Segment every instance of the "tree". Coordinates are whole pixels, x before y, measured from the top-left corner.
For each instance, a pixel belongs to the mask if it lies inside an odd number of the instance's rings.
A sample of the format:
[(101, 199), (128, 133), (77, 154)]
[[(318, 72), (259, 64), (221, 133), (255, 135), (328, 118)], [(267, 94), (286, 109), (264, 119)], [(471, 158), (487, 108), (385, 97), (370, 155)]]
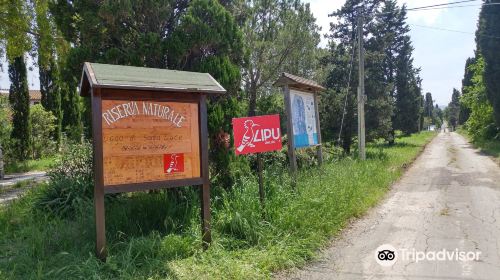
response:
[(243, 36), (231, 14), (216, 0), (195, 0), (190, 5), (185, 15), (181, 16), (180, 23), (168, 41), (169, 66), (179, 69), (200, 72), (208, 72), (223, 85), (228, 92), (225, 96), (211, 98), (209, 106), (209, 120), (210, 154), (214, 166), (212, 175), (217, 179), (219, 184), (226, 187), (231, 187), (235, 181), (231, 171), (230, 165), (235, 156), (229, 150), (232, 141), (230, 141), (231, 119), (240, 114), (241, 108), (236, 99), (239, 94), (241, 77), (240, 68), (244, 58)]
[(44, 109), (41, 105), (37, 104), (32, 107), (30, 111), (31, 130), (31, 134), (32, 158), (37, 159), (52, 154), (54, 150), (56, 142), (52, 139), (53, 133), (56, 129), (56, 117), (49, 111)]
[(59, 144), (61, 139), (62, 123), (61, 100), (59, 85), (57, 78), (59, 74), (57, 69), (55, 39), (56, 34), (55, 24), (52, 16), (48, 10), (48, 0), (35, 0), (36, 24), (36, 30), (37, 34), (36, 41), (40, 82), (41, 100), (42, 106), (51, 112), (55, 118), (55, 128), (52, 133), (52, 138)]
[[(331, 14), (337, 18), (337, 22), (331, 24), (330, 45), (330, 53), (322, 61), (329, 70), (326, 80), (326, 84), (331, 90), (322, 96), (322, 100), (328, 99), (328, 103), (322, 110), (324, 122), (339, 122), (344, 114), (344, 121), (342, 125), (342, 145), (345, 151), (349, 150), (356, 127), (356, 95), (357, 81), (355, 77), (357, 72), (357, 63), (353, 64), (352, 71), (354, 77), (348, 82), (353, 43), (357, 27), (357, 19), (362, 12), (365, 22), (364, 31), (366, 59), (365, 64), (365, 80), (367, 100), (366, 109), (367, 140), (383, 138), (390, 142), (394, 141), (394, 129), (402, 129), (410, 133), (418, 130), (420, 110), (420, 79), (418, 75), (418, 70), (413, 67), (412, 48), (409, 34), (409, 27), (406, 21), (406, 6), (398, 7), (397, 1), (389, 0), (355, 1), (347, 1), (342, 8)], [(326, 128), (335, 131), (323, 133), (327, 135), (336, 135), (340, 126), (327, 124)], [(333, 109), (330, 104), (341, 107)], [(351, 85), (349, 89), (344, 89), (347, 84)]]
[(470, 115), (464, 126), (474, 141), (493, 138), (498, 133), (498, 129), (495, 123), (493, 112), (493, 108), (487, 96), (485, 83), (484, 82), (484, 77), (485, 63), (483, 58), (479, 56), (475, 60), (474, 62), (469, 65), (468, 70), (471, 75), (470, 82), (464, 89), (463, 93), (460, 99), (460, 103), (470, 111)]
[(402, 44), (401, 43), (408, 34), (410, 30), (406, 20), (406, 6), (398, 7), (397, 1), (391, 0), (381, 1), (381, 9), (376, 14), (374, 24), (370, 24), (366, 27), (374, 34), (367, 42), (366, 47), (367, 51), (366, 60), (367, 77), (366, 82), (366, 90), (368, 98), (366, 114), (368, 135), (368, 139), (383, 138), (392, 143), (394, 139), (395, 104), (396, 94), (395, 80), (397, 69), (397, 59), (401, 51)]
[[(231, 120), (241, 109), (235, 98), (239, 95), (241, 76), (240, 70), (244, 57), (243, 35), (231, 14), (216, 0), (173, 0), (109, 1), (101, 2), (78, 0), (51, 2), (50, 9), (55, 16), (55, 20), (63, 35), (73, 46), (67, 50), (64, 69), (61, 74), (67, 82), (63, 89), (65, 93), (62, 100), (69, 105), (82, 107), (86, 134), (90, 137), (90, 105), (88, 100), (80, 104), (76, 91), (83, 63), (85, 61), (159, 68), (166, 68), (209, 73), (226, 88), (228, 94), (211, 98), (208, 109), (209, 115), (210, 154), (214, 164), (212, 176), (221, 180), (223, 185), (228, 186), (232, 184), (230, 169), (229, 135)], [(76, 108), (63, 115), (64, 124), (76, 126), (79, 122)]]
[(24, 56), (19, 56), (9, 61), (9, 68), (8, 70), (11, 83), (9, 91), (9, 101), (13, 111), (12, 124), (13, 122), (11, 137), (14, 157), (19, 160), (25, 160), (29, 157), (31, 148), (30, 137), (30, 129), (29, 112), (30, 114), (29, 93), (27, 79), (27, 71)]
[(258, 96), (272, 92), (272, 84), (282, 72), (288, 72), (309, 78), (313, 77), (316, 66), (317, 46), (320, 40), (319, 29), (311, 12), (308, 4), (303, 4), (295, 0), (278, 0), (274, 1), (262, 0), (250, 0), (245, 3), (246, 19), (242, 27), (245, 47), (250, 55), (243, 68), (243, 84), (249, 99), (249, 115), (255, 115)]
[(435, 124), (437, 128), (440, 128), (442, 126), (444, 118), (443, 116), (443, 112), (440, 107), (436, 104), (434, 110), (433, 109), (434, 116), (433, 114), (434, 124)]
[[(496, 37), (500, 37), (500, 5), (483, 5), (480, 13), (478, 27), (476, 34), (477, 49), (483, 58), (484, 60), (484, 82), (487, 96), (492, 106), (496, 124), (500, 127), (500, 57), (497, 52), (500, 48), (500, 40)], [(488, 0), (487, 3), (492, 4), (500, 4), (500, 0)]]
[(26, 160), (29, 155), (30, 148), (29, 93), (27, 79), (27, 71), (25, 61), (25, 55), (32, 45), (28, 36), (29, 25), (30, 19), (28, 3), (20, 0), (11, 0), (7, 2), (7, 7), (1, 6), (5, 16), (0, 19), (2, 32), (4, 36), (6, 44), (6, 53), (9, 64), (8, 71), (11, 83), (9, 91), (9, 102), (13, 111), (12, 118), (13, 122), (11, 136), (13, 156), (19, 160)]
[(460, 105), (459, 101), (460, 97), (460, 93), (457, 89), (453, 88), (453, 91), (451, 101), (448, 106), (449, 109), (448, 118), (449, 125), (451, 126), (452, 130), (455, 130), (457, 125), (458, 125), (458, 121), (460, 112)]
[(77, 93), (77, 88), (84, 61), (161, 68), (166, 68), (168, 58), (166, 49), (168, 39), (179, 24), (179, 19), (185, 12), (190, 1), (186, 0), (162, 0), (150, 1), (146, 0), (132, 1), (89, 1), (83, 0), (67, 1), (59, 0), (49, 2), (49, 8), (62, 35), (67, 42), (61, 42), (56, 45), (63, 62), (61, 69), (61, 97), (64, 110), (63, 119), (63, 126), (67, 134), (75, 141), (79, 141), (82, 133), (82, 120), (86, 137), (91, 137), (91, 123), (90, 104), (88, 100), (82, 103)]
[(427, 92), (425, 96), (425, 101), (424, 112), (426, 117), (432, 118), (433, 117), (434, 103), (433, 105), (432, 94), (429, 92)]
[[(349, 153), (353, 141), (353, 137), (356, 130), (356, 88), (358, 83), (354, 76), (349, 74), (350, 69), (351, 57), (354, 51), (353, 46), (358, 23), (357, 19), (361, 14), (365, 15), (365, 26), (369, 26), (373, 21), (375, 10), (380, 6), (380, 1), (376, 0), (365, 1), (357, 0), (349, 0), (341, 8), (329, 15), (336, 18), (335, 23), (330, 23), (329, 44), (329, 54), (322, 59), (322, 64), (328, 69), (325, 84), (329, 90), (322, 97), (322, 101), (320, 105), (321, 115), (323, 119), (323, 124), (329, 120), (337, 123), (337, 125), (327, 125), (322, 127), (323, 132), (326, 129), (332, 130), (325, 133), (336, 140), (340, 127), (339, 120), (343, 120), (341, 135), (340, 144), (345, 152)], [(357, 73), (358, 66), (353, 62), (352, 73)], [(372, 32), (367, 30), (365, 37)], [(334, 105), (340, 106), (338, 108), (332, 109)], [(350, 88), (345, 87), (349, 82)], [(368, 66), (366, 72), (370, 71)]]
[(327, 89), (321, 96), (321, 101), (319, 105), (322, 137), (331, 141), (338, 141), (338, 144), (343, 148), (344, 152), (349, 153), (356, 124), (355, 117), (355, 110), (354, 106), (356, 96), (354, 86), (346, 88), (349, 79), (351, 85), (355, 83), (354, 75), (349, 75), (349, 69), (351, 65), (351, 55), (354, 50), (349, 45), (339, 45), (330, 40), (328, 53), (321, 59), (321, 63), (326, 70), (325, 84)]
[[(473, 83), (472, 79), (474, 74), (471, 68), (475, 64), (477, 60), (476, 57), (471, 57), (473, 58), (468, 58), (466, 61), (464, 73), (464, 77), (462, 80), (462, 86), (461, 90), (463, 95), (466, 93), (467, 89), (473, 85)], [(461, 102), (460, 103), (459, 125), (463, 125), (468, 120), (470, 113), (471, 113), (469, 108)]]
[(420, 128), (420, 122), (422, 110), (421, 80), (419, 76), (420, 69), (415, 69), (413, 66), (413, 60), (412, 56), (413, 48), (409, 36), (405, 36), (403, 39), (401, 48), (397, 60), (396, 87), (396, 98), (395, 102), (396, 112), (394, 128), (402, 131), (403, 133), (408, 134), (418, 132)]

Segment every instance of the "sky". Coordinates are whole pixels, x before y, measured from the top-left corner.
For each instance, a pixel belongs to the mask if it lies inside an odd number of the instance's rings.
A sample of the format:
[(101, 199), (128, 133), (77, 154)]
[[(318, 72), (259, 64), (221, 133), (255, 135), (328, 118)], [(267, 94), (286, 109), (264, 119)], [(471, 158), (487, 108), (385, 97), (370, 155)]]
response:
[[(475, 43), (473, 34), (476, 29), (480, 8), (478, 0), (478, 6), (463, 7), (409, 12), (408, 22), (411, 29), (410, 33), (414, 48), (414, 63), (416, 67), (421, 67), (422, 84), (424, 92), (431, 92), (435, 102), (441, 106), (446, 106), (450, 100), (453, 87), (460, 89), (466, 59), (474, 55)], [(317, 20), (317, 24), (322, 27), (322, 34), (328, 33), (329, 23), (333, 20), (327, 15), (342, 6), (346, 0), (302, 0), (310, 5), (313, 13)], [(397, 0), (401, 4), (406, 3), (408, 8), (418, 7), (451, 2), (453, 0)], [(34, 67), (27, 77), (30, 89), (39, 89), (38, 70)], [(4, 62), (3, 72), (0, 72), (0, 88), (5, 89), (9, 87), (9, 83), (7, 75), (7, 68)], [(421, 26), (434, 27), (469, 32), (468, 34), (431, 29)], [(328, 44), (324, 37), (320, 45), (324, 47)], [(31, 61), (27, 65), (33, 65)], [(476, 4), (475, 2), (465, 4)]]
[[(475, 44), (475, 32), (480, 9), (479, 2), (465, 3), (463, 5), (479, 5), (467, 7), (408, 12), (408, 20), (411, 30), (410, 34), (414, 48), (414, 65), (421, 68), (422, 85), (424, 93), (431, 92), (434, 100), (441, 107), (446, 106), (450, 101), (453, 88), (461, 89), (461, 81), (463, 77), (466, 58), (474, 56)], [(327, 33), (329, 29), (329, 23), (333, 20), (327, 15), (342, 6), (346, 0), (305, 0), (306, 4), (310, 2), (311, 10), (317, 20), (317, 24), (322, 27), (322, 33)], [(406, 4), (408, 8), (420, 7), (452, 2), (456, 0), (397, 0), (401, 4)], [(426, 27), (441, 28), (472, 33), (468, 34), (431, 29)], [(322, 39), (321, 45), (326, 47), (327, 39)]]

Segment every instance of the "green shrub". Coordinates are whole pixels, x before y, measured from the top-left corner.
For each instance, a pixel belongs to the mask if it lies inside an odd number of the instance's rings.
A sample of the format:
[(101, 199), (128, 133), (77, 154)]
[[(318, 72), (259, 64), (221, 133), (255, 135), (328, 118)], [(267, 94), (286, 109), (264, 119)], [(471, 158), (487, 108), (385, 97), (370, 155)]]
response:
[(63, 152), (61, 158), (57, 160), (54, 166), (48, 173), (49, 179), (49, 183), (39, 194), (34, 204), (36, 209), (42, 210), (55, 215), (66, 216), (70, 215), (83, 204), (90, 201), (93, 195), (93, 171), (92, 146), (88, 143), (81, 144), (70, 146)]
[(53, 133), (56, 128), (56, 119), (52, 112), (45, 110), (40, 103), (31, 107), (30, 111), (31, 133), (32, 158), (37, 159), (48, 156), (53, 155), (56, 150), (56, 142), (52, 138)]

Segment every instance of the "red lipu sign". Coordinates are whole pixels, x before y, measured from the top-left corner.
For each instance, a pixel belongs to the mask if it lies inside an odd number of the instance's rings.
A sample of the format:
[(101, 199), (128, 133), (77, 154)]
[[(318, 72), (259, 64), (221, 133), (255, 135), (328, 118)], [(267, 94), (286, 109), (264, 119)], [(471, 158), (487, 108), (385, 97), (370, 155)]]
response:
[(282, 148), (279, 114), (271, 115), (251, 117), (233, 118), (232, 122), (233, 126), (234, 139), (235, 153), (238, 155), (243, 154), (258, 153), (279, 150)]

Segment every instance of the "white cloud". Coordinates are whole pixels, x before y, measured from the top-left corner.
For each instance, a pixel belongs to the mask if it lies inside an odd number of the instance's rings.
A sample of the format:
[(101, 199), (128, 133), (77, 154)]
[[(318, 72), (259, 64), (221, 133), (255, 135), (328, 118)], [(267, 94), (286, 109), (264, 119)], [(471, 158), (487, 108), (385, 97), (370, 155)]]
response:
[[(342, 7), (346, 0), (304, 0), (304, 3), (309, 3), (313, 14), (317, 20), (317, 24), (322, 28), (321, 34), (329, 33), (330, 24), (334, 19), (327, 15)], [(433, 25), (444, 12), (449, 10), (448, 9), (437, 9), (433, 10), (408, 12), (408, 22), (418, 24)], [(437, 4), (436, 0), (397, 0), (400, 5), (406, 4), (408, 8), (427, 6)], [(321, 46), (326, 46), (328, 40), (322, 38)], [(438, 3), (448, 3), (452, 0), (443, 0)]]
[[(408, 12), (408, 23), (419, 23), (429, 25), (433, 25), (438, 19), (442, 13), (449, 9), (435, 9), (431, 10), (419, 11)], [(437, 2), (434, 0), (397, 0), (400, 5), (406, 4), (408, 9), (419, 7), (441, 4), (449, 3), (451, 0), (444, 0)]]

